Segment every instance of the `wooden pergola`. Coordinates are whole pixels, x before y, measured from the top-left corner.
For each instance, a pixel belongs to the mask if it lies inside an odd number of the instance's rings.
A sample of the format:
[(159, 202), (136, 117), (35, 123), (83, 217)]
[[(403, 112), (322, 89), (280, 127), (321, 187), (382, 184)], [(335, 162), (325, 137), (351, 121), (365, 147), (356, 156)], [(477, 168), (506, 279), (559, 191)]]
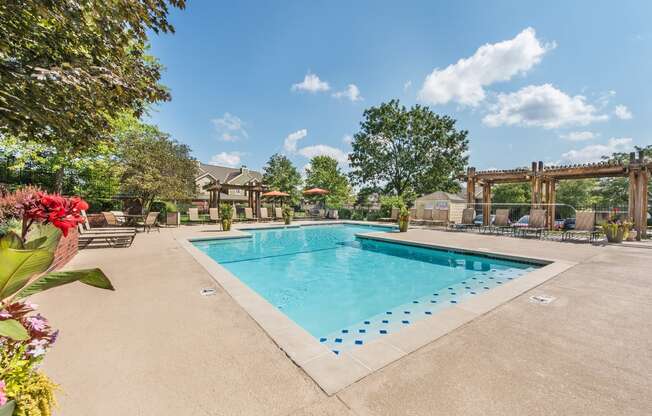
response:
[(475, 203), (475, 192), (476, 186), (482, 186), (483, 192), (483, 221), (485, 226), (489, 224), (491, 209), (491, 189), (493, 184), (530, 182), (531, 186), (531, 208), (547, 207), (546, 213), (548, 227), (552, 228), (554, 224), (556, 196), (556, 183), (562, 180), (615, 177), (628, 177), (629, 183), (628, 216), (633, 219), (638, 239), (647, 235), (647, 224), (648, 202), (647, 190), (652, 170), (652, 163), (645, 161), (641, 151), (638, 156), (632, 152), (628, 163), (604, 162), (578, 165), (556, 166), (544, 166), (543, 162), (532, 162), (531, 168), (520, 168), (509, 170), (476, 171), (474, 167), (469, 167), (463, 178), (467, 183), (467, 202), (469, 207), (473, 207)]
[(256, 218), (260, 218), (261, 198), (261, 193), (266, 191), (267, 187), (257, 180), (254, 179), (244, 184), (232, 184), (220, 183), (220, 181), (215, 181), (203, 187), (205, 190), (209, 191), (209, 207), (219, 207), (221, 200), (221, 194), (228, 194), (230, 190), (234, 190), (237, 189), (245, 191), (247, 197), (248, 206), (254, 209), (254, 211)]

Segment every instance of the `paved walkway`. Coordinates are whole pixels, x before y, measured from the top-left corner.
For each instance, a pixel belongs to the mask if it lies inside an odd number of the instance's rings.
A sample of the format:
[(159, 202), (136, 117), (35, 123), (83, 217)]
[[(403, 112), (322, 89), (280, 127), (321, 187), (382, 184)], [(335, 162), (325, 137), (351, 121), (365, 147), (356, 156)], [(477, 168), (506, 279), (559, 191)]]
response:
[[(195, 226), (138, 235), (132, 248), (84, 250), (71, 262), (70, 268), (101, 267), (116, 285), (117, 292), (107, 292), (73, 284), (33, 298), (55, 327), (62, 329), (60, 339), (45, 361), (44, 370), (61, 385), (59, 416), (140, 415), (526, 415), (652, 415), (652, 251), (644, 248), (605, 247), (414, 229), (400, 237), (418, 241), (566, 259), (578, 262), (575, 267), (330, 397), (286, 357), (258, 325), (219, 287), (216, 296), (200, 297), (200, 288), (217, 286), (176, 240), (189, 235), (213, 235), (210, 226)], [(557, 297), (548, 305), (534, 304), (527, 299), (534, 293)]]

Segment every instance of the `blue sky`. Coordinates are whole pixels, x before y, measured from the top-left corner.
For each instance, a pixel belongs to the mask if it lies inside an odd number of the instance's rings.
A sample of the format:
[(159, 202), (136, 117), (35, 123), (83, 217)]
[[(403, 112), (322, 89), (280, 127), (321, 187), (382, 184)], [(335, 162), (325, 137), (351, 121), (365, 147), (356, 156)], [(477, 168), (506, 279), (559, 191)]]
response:
[(577, 163), (595, 160), (602, 154), (629, 150), (635, 145), (652, 144), (652, 81), (652, 1), (495, 2), (477, 1), (452, 2), (336, 1), (221, 2), (193, 0), (184, 11), (172, 11), (171, 20), (177, 30), (175, 35), (152, 36), (152, 51), (166, 67), (162, 82), (171, 89), (173, 101), (157, 105), (150, 119), (175, 138), (190, 145), (196, 157), (204, 162), (260, 168), (275, 151), (286, 154), (302, 169), (313, 155), (328, 154), (344, 161), (350, 146), (346, 139), (357, 131), (364, 109), (396, 97), (408, 106), (418, 103), (430, 106), (433, 111), (457, 118), (459, 128), (469, 130), (470, 164), (480, 169), (525, 166), (535, 159), (551, 163)]

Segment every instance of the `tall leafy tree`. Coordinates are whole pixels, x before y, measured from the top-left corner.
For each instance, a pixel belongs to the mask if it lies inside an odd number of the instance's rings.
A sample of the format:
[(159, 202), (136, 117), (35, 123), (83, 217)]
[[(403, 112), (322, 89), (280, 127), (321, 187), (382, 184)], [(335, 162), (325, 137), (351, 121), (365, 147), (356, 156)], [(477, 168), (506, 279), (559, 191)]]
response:
[[(119, 1), (91, 0), (78, 1), (74, 0), (43, 1), (33, 0), (13, 0), (0, 3), (0, 135), (10, 135), (18, 139), (48, 145), (63, 165), (88, 151), (93, 152), (96, 144), (111, 141), (111, 120), (126, 110), (139, 117), (149, 103), (169, 99), (169, 92), (159, 83), (161, 65), (146, 53), (148, 32), (172, 32), (173, 28), (167, 20), (169, 6), (184, 8), (185, 0), (141, 0)], [(63, 176), (63, 166), (57, 172), (56, 191), (61, 191)]]
[(306, 168), (306, 178), (305, 183), (307, 188), (321, 188), (329, 191), (325, 198), (326, 204), (330, 207), (337, 208), (349, 202), (351, 198), (351, 192), (349, 183), (347, 177), (341, 170), (336, 159), (328, 156), (314, 156), (310, 162), (310, 167)]
[(195, 178), (197, 171), (197, 164), (195, 159), (191, 157), (189, 147), (170, 138), (168, 134), (162, 132), (155, 126), (144, 124), (132, 117), (125, 116), (116, 121), (116, 133), (118, 145), (117, 159), (121, 167), (121, 192), (138, 200), (145, 210), (157, 198), (174, 200), (191, 198), (196, 190)]
[(507, 184), (499, 184), (492, 187), (492, 203), (500, 204), (501, 203), (518, 203), (527, 204), (531, 203), (531, 191), (529, 183), (509, 183)]
[[(609, 206), (620, 206), (625, 207), (628, 203), (628, 178), (604, 178), (599, 181), (598, 187), (596, 193), (596, 202), (604, 207)], [(608, 156), (604, 156), (602, 160), (608, 160), (626, 163), (629, 161), (629, 153), (625, 152), (618, 152)], [(644, 147), (635, 146), (637, 152), (641, 151), (646, 159), (652, 159), (652, 145), (648, 145)], [(652, 198), (652, 181), (650, 181), (648, 188), (648, 199)]]
[(297, 204), (300, 198), (300, 192), (299, 188), (302, 181), (300, 173), (289, 159), (285, 156), (277, 153), (271, 156), (267, 163), (263, 168), (263, 182), (269, 186), (272, 190), (278, 190), (290, 194), (293, 203)]
[(365, 110), (359, 131), (354, 136), (352, 144), (352, 152), (349, 157), (352, 170), (350, 176), (355, 184), (366, 186), (385, 186), (387, 192), (401, 196), (411, 190), (419, 194), (423, 194), (439, 190), (448, 191), (455, 191), (459, 190), (456, 178), (463, 170), (468, 160), (466, 153), (468, 149), (467, 131), (455, 129), (456, 121), (451, 117), (437, 115), (427, 107), (416, 105), (408, 109), (400, 104), (398, 100), (394, 100)]

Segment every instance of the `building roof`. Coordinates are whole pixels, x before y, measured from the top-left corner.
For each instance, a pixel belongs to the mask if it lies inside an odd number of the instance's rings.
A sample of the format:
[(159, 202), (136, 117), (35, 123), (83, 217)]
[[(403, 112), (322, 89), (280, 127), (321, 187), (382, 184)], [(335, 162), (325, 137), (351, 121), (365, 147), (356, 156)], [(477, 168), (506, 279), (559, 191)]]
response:
[(453, 202), (459, 202), (463, 203), (466, 202), (465, 196), (458, 194), (449, 193), (441, 191), (437, 191), (417, 198), (417, 201), (422, 200), (447, 200)]
[[(262, 174), (259, 172), (247, 169), (247, 167), (235, 168), (199, 163), (199, 174), (196, 179), (208, 175), (214, 179), (220, 181), (220, 183), (244, 184), (243, 180), (246, 178), (250, 179), (255, 179), (262, 182)], [(237, 178), (243, 175), (243, 178), (237, 179)], [(236, 182), (231, 182), (236, 178)]]

